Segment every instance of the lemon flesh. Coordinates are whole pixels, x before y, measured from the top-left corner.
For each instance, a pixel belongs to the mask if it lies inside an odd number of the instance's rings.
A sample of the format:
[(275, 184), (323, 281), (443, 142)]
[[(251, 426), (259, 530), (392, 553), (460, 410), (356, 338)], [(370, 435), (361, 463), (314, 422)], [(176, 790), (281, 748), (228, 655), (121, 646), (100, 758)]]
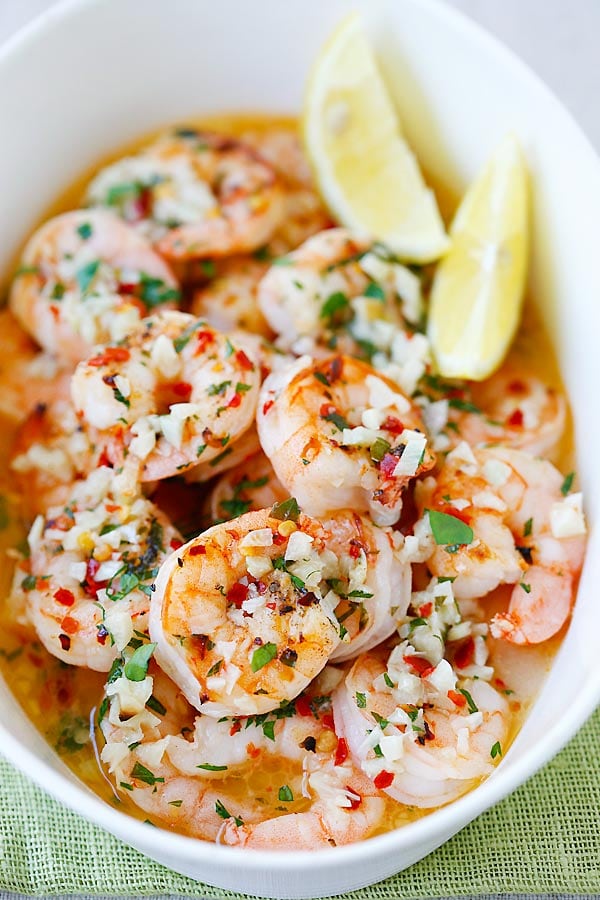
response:
[(451, 248), (437, 268), (432, 287), (429, 315), (428, 334), (439, 372), (442, 376), (478, 380), (486, 378), (499, 367), (513, 339), (520, 320), (528, 257), (528, 173), (519, 145), (513, 137), (507, 137), (499, 147), (483, 171), (467, 192), (456, 214), (450, 230)]
[(448, 241), (433, 192), (426, 187), (414, 155), (402, 136), (396, 114), (362, 29), (359, 16), (354, 13), (340, 25), (317, 59), (309, 81), (303, 120), (303, 129), (306, 148), (321, 193), (332, 214), (340, 223), (384, 242), (403, 260), (424, 263), (436, 259), (448, 248)]

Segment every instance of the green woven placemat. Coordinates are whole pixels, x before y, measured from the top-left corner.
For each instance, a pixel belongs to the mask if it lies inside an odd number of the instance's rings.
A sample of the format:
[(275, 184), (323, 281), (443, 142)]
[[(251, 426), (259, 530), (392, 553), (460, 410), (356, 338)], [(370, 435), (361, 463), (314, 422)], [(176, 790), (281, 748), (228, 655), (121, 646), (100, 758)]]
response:
[[(580, 733), (551, 764), (505, 801), (486, 813), (426, 859), (386, 881), (346, 896), (362, 900), (397, 900), (426, 897), (452, 897), (485, 893), (567, 893), (600, 895), (600, 708)], [(242, 896), (195, 882), (155, 863), (89, 824), (44, 794), (6, 763), (0, 760), (0, 889), (44, 896), (63, 893), (112, 894), (175, 894), (221, 898)]]

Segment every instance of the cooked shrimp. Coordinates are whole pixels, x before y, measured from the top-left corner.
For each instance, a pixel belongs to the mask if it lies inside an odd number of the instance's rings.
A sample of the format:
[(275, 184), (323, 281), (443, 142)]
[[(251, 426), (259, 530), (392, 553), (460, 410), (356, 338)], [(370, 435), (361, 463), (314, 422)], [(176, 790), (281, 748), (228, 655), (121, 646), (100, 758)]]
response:
[[(339, 625), (334, 612), (340, 598), (327, 584), (326, 579), (338, 577), (339, 569), (335, 554), (325, 548), (330, 535), (317, 523), (298, 512), (296, 504), (291, 500), (287, 510), (282, 504), (280, 518), (266, 510), (250, 513), (211, 528), (171, 555), (160, 569), (151, 605), (150, 633), (157, 645), (156, 658), (162, 669), (177, 683), (190, 703), (203, 712), (213, 716), (263, 713), (298, 695), (325, 665), (340, 640)], [(283, 518), (293, 514), (295, 522)]]
[(210, 517), (213, 522), (227, 521), (250, 511), (256, 511), (267, 508), (286, 499), (289, 495), (277, 478), (270, 461), (260, 450), (253, 454), (237, 466), (223, 473), (211, 491), (209, 505)]
[(327, 547), (336, 554), (340, 571), (339, 579), (329, 582), (343, 599), (334, 611), (342, 629), (343, 640), (331, 655), (331, 660), (336, 662), (353, 658), (378, 644), (394, 633), (398, 619), (405, 616), (410, 599), (412, 575), (410, 563), (404, 560), (400, 535), (389, 528), (375, 526), (369, 518), (348, 510), (329, 515), (322, 523), (332, 536)]
[(339, 228), (326, 230), (310, 238), (302, 246), (274, 264), (260, 283), (258, 293), (259, 305), (270, 326), (278, 334), (278, 345), (287, 350), (313, 354), (320, 347), (336, 348), (351, 355), (366, 356), (378, 351), (388, 351), (397, 333), (404, 332), (405, 319), (418, 323), (421, 311), (420, 282), (413, 273), (390, 258), (385, 248), (345, 229)]
[(557, 632), (568, 618), (574, 597), (574, 586), (582, 564), (585, 540), (585, 524), (581, 507), (581, 494), (568, 494), (569, 486), (552, 464), (521, 451), (498, 447), (472, 451), (464, 442), (450, 453), (437, 480), (428, 479), (416, 489), (417, 504), (421, 510), (430, 510), (466, 524), (472, 531), (472, 541), (444, 546), (448, 541), (441, 541), (427, 562), (434, 575), (454, 578), (454, 592), (458, 598), (482, 597), (501, 584), (515, 584), (507, 613), (495, 617), (491, 633), (519, 644), (543, 642)]
[(297, 247), (311, 236), (331, 226), (333, 223), (319, 196), (314, 185), (311, 171), (303, 152), (300, 138), (294, 130), (288, 128), (274, 127), (263, 131), (243, 133), (243, 140), (255, 148), (274, 168), (282, 184), (284, 211), (282, 221), (269, 243), (269, 252), (279, 255), (289, 252)]
[(45, 223), (30, 239), (23, 252), (21, 267), (15, 278), (9, 298), (10, 307), (25, 330), (47, 351), (74, 363), (85, 358), (95, 344), (121, 340), (137, 326), (140, 320), (157, 306), (172, 306), (181, 296), (170, 268), (142, 237), (111, 213), (101, 210), (80, 210), (62, 214)]
[(254, 824), (236, 823), (232, 816), (228, 818), (223, 835), (223, 843), (256, 849), (312, 851), (321, 848), (337, 846), (355, 842), (366, 838), (373, 832), (383, 817), (385, 805), (370, 781), (347, 760), (341, 765), (329, 760), (310, 771), (306, 780), (311, 802), (309, 811), (289, 814)]
[(69, 370), (65, 370), (61, 361), (49, 354), (40, 351), (20, 325), (10, 309), (2, 309), (0, 313), (0, 414), (15, 423), (23, 422), (37, 405), (50, 402), (63, 386), (61, 382), (68, 384), (71, 374)]
[(556, 389), (547, 385), (540, 379), (520, 367), (506, 366), (485, 382), (470, 384), (466, 396), (450, 399), (449, 420), (451, 427), (447, 432), (454, 447), (463, 439), (472, 446), (484, 444), (496, 444), (526, 451), (537, 456), (550, 457), (563, 436), (566, 416), (566, 404), (564, 396)]
[[(331, 836), (338, 835), (340, 844), (368, 833), (366, 824), (359, 833), (359, 820), (368, 810), (369, 826), (377, 824), (384, 803), (379, 799), (373, 804), (373, 787), (345, 761), (345, 753), (339, 753), (328, 698), (299, 698), (297, 711), (294, 702), (280, 707), (271, 714), (246, 719), (230, 718), (217, 721), (207, 716), (198, 716), (172, 682), (151, 662), (144, 680), (133, 682), (127, 676), (125, 657), (108, 684), (100, 726), (106, 741), (101, 754), (119, 792), (162, 823), (197, 837), (235, 843), (259, 843), (263, 830), (259, 825), (274, 816), (294, 827), (299, 815), (302, 822), (310, 810), (336, 823)], [(253, 788), (240, 797), (239, 776), (244, 775)], [(287, 784), (283, 787), (270, 772), (284, 772)], [(361, 807), (361, 814), (350, 818), (351, 810)], [(343, 840), (344, 833), (357, 836)]]
[(88, 186), (87, 201), (92, 205), (109, 206), (151, 240), (159, 252), (169, 259), (184, 260), (249, 252), (265, 244), (282, 220), (283, 209), (280, 185), (272, 167), (251, 148), (240, 141), (208, 131), (180, 128), (162, 136), (136, 156), (122, 159), (102, 170)]
[(71, 385), (74, 406), (86, 424), (98, 430), (111, 460), (118, 464), (126, 454), (139, 461), (141, 481), (150, 481), (168, 477), (199, 464), (213, 460), (249, 428), (254, 417), (260, 380), (260, 372), (249, 348), (247, 352), (237, 338), (233, 341), (188, 314), (169, 311), (145, 320), (133, 334), (118, 345), (99, 349), (95, 355), (77, 367)]
[(345, 739), (356, 763), (374, 782), (375, 786), (401, 802), (420, 807), (436, 806), (455, 798), (493, 768), (493, 759), (501, 757), (508, 724), (508, 704), (488, 683), (495, 671), (488, 665), (487, 624), (462, 618), (453, 595), (452, 583), (433, 579), (426, 588), (411, 595), (411, 613), (399, 622), (400, 643), (390, 651), (383, 646), (360, 657), (333, 694), (334, 714), (337, 733)]
[(317, 363), (305, 357), (286, 369), (269, 375), (262, 388), (257, 417), (257, 425), (262, 446), (282, 483), (310, 515), (323, 516), (332, 510), (346, 508), (369, 512), (378, 525), (394, 524), (400, 516), (403, 490), (410, 480), (426, 472), (434, 465), (435, 459), (427, 444), (418, 410), (398, 389), (395, 384), (365, 364), (349, 357), (336, 356)]
[(150, 587), (159, 564), (170, 550), (181, 543), (179, 536), (159, 510), (142, 496), (130, 503), (124, 503), (118, 492), (118, 480), (111, 468), (101, 467), (73, 486), (69, 505), (52, 508), (35, 520), (28, 537), (30, 557), (18, 565), (14, 579), (16, 589), (23, 589), (27, 596), (26, 615), (34, 627), (40, 640), (50, 653), (67, 663), (102, 671), (108, 670), (118, 653), (131, 640), (134, 630), (145, 631), (148, 614)]
[(258, 286), (269, 264), (245, 257), (239, 257), (225, 260), (219, 264), (216, 277), (207, 284), (195, 292), (191, 308), (192, 313), (206, 320), (211, 326), (224, 332), (240, 329), (248, 330), (253, 333), (271, 337), (272, 333), (258, 305), (257, 296)]
[(39, 403), (19, 429), (13, 448), (10, 468), (14, 473), (22, 498), (25, 517), (30, 520), (50, 507), (66, 505), (70, 499), (74, 482), (84, 477), (97, 465), (98, 461), (93, 442), (80, 423), (71, 402), (69, 380), (62, 378), (57, 384), (54, 399), (48, 403)]
[(506, 700), (484, 680), (461, 681), (462, 688), (456, 689), (456, 677), (446, 659), (432, 666), (424, 654), (417, 654), (404, 642), (394, 649), (386, 660), (379, 655), (363, 655), (358, 659), (333, 697), (336, 732), (346, 740), (355, 761), (373, 781), (374, 785), (399, 802), (422, 808), (436, 807), (455, 799), (493, 771), (495, 759), (500, 759), (508, 728), (508, 705)]

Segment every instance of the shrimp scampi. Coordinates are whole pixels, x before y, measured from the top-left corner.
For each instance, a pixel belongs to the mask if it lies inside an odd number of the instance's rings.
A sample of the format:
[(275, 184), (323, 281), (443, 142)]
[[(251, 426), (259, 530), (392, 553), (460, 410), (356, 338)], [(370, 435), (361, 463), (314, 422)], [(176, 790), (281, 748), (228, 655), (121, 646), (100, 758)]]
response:
[(387, 378), (378, 374), (368, 365), (350, 357), (335, 356), (316, 363), (306, 357), (268, 377), (262, 386), (257, 415), (257, 424), (262, 447), (271, 460), (279, 479), (309, 515), (321, 516), (335, 509), (350, 508), (370, 513), (376, 524), (391, 525), (397, 521), (401, 512), (403, 491), (409, 482), (432, 468), (436, 459), (428, 444), (418, 408)]
[(170, 311), (145, 320), (130, 336), (118, 345), (99, 348), (95, 355), (78, 366), (70, 383), (74, 406), (85, 423), (96, 430), (110, 460), (119, 465), (127, 455), (139, 463), (141, 481), (150, 481), (172, 476), (192, 467), (215, 459), (251, 426), (258, 397), (260, 371), (250, 348), (217, 332), (202, 321), (182, 312)]
[(430, 570), (438, 577), (452, 578), (455, 595), (460, 598), (482, 598), (501, 584), (514, 584), (507, 613), (497, 615), (492, 622), (492, 634), (519, 644), (543, 642), (558, 632), (570, 615), (576, 580), (582, 565), (586, 530), (580, 493), (569, 493), (570, 485), (550, 462), (533, 457), (522, 451), (499, 447), (473, 450), (464, 442), (449, 454), (438, 478), (425, 480), (417, 489), (417, 504), (434, 523), (435, 528), (453, 521), (467, 527), (469, 534), (455, 543), (441, 536), (427, 563)]
[(134, 631), (146, 632), (152, 583), (161, 562), (182, 540), (159, 509), (140, 495), (132, 501), (119, 495), (117, 481), (111, 468), (101, 467), (73, 486), (70, 501), (66, 506), (52, 507), (34, 521), (28, 537), (29, 556), (21, 561), (14, 572), (13, 592), (21, 595), (26, 619), (34, 628), (40, 641), (52, 655), (71, 665), (83, 666), (99, 671), (107, 671), (120, 651), (132, 638)]
[(444, 654), (447, 641), (474, 633), (478, 635), (481, 663), (485, 662), (488, 654), (482, 639), (488, 628), (462, 621), (457, 611), (450, 582), (438, 584), (436, 579), (425, 591), (412, 596), (417, 616), (409, 617), (400, 629), (401, 642), (387, 655), (384, 650), (360, 656), (333, 695), (336, 730), (346, 741), (355, 762), (377, 787), (399, 802), (425, 808), (437, 807), (454, 799), (491, 772), (502, 754), (508, 730), (508, 701), (487, 681), (492, 671), (483, 665), (474, 667), (475, 681), (454, 670)]
[(111, 213), (103, 210), (65, 212), (45, 223), (31, 238), (23, 251), (21, 265), (12, 287), (9, 299), (10, 308), (22, 326), (44, 350), (75, 363), (87, 356), (96, 344), (121, 340), (147, 315), (158, 307), (167, 308), (180, 300), (179, 287), (168, 265), (141, 236)]
[[(128, 674), (138, 677), (135, 653), (130, 653), (115, 667), (107, 685), (100, 727), (105, 741), (101, 756), (118, 790), (157, 821), (191, 834), (233, 845), (303, 849), (347, 843), (367, 836), (378, 824), (385, 804), (368, 780), (352, 766), (334, 732), (329, 696), (314, 698), (304, 696), (260, 717), (214, 719), (196, 714), (170, 680), (152, 663), (142, 666), (142, 680), (132, 681)], [(255, 786), (251, 794), (240, 795), (240, 775), (244, 770)], [(143, 660), (153, 645), (142, 645), (138, 652)], [(277, 784), (276, 773), (285, 773), (285, 784)]]
[(160, 253), (170, 260), (186, 260), (248, 252), (264, 245), (282, 220), (283, 210), (281, 186), (272, 167), (251, 148), (240, 141), (212, 132), (183, 127), (163, 135), (137, 155), (120, 160), (101, 171), (89, 185), (86, 197), (90, 205), (110, 207), (151, 241)]

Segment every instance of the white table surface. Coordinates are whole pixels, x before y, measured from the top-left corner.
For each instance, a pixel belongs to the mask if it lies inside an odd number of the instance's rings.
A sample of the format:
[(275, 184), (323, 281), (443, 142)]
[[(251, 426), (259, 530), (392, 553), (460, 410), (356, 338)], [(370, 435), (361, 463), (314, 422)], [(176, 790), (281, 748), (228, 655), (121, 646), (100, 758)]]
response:
[[(600, 152), (600, 60), (597, 52), (600, 39), (600, 0), (444, 0), (450, 5), (462, 11), (500, 38), (536, 71), (570, 110)], [(58, 0), (0, 0), (0, 45), (16, 31)], [(21, 900), (21, 895), (0, 892), (0, 900)], [(533, 900), (525, 895), (513, 895), (513, 900)], [(478, 900), (497, 900), (496, 896), (486, 895)], [(55, 900), (71, 900), (72, 895), (65, 895)], [(549, 895), (539, 895), (535, 900), (543, 900)], [(554, 900), (565, 900), (562, 896), (553, 895)], [(257, 4), (261, 0), (249, 0)], [(78, 896), (77, 900), (89, 900)], [(172, 900), (164, 896), (161, 900)]]

